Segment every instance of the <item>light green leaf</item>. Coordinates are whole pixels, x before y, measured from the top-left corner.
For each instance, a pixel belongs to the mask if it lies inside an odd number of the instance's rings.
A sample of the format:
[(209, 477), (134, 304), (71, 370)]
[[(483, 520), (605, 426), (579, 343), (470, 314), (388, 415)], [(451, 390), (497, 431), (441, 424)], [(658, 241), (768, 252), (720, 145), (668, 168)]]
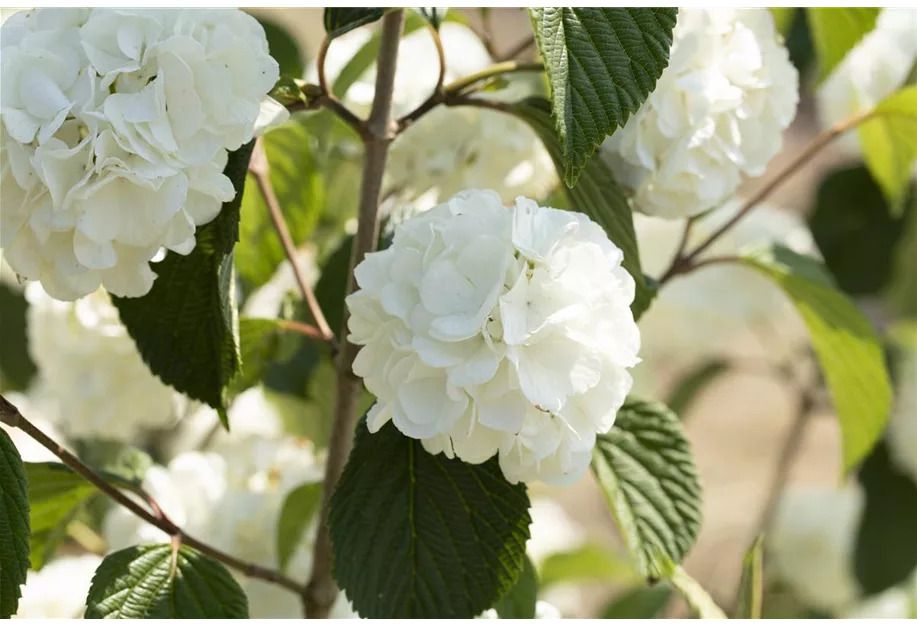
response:
[[(569, 209), (586, 214), (603, 228), (611, 241), (624, 252), (623, 266), (635, 280), (636, 291), (632, 310), (636, 319), (648, 308), (656, 289), (647, 283), (642, 273), (636, 237), (634, 232), (632, 211), (625, 197), (605, 164), (600, 159), (593, 159), (586, 164), (576, 184), (563, 190), (569, 199)], [(560, 173), (564, 170), (561, 144), (550, 115), (550, 104), (542, 98), (531, 98), (515, 105), (511, 112), (530, 124), (541, 139)]]
[(651, 619), (659, 617), (671, 600), (673, 590), (671, 586), (666, 583), (660, 583), (650, 587), (643, 586), (630, 588), (617, 596), (606, 606), (601, 615), (602, 619)]
[(298, 548), (305, 532), (318, 510), (321, 503), (322, 489), (322, 482), (302, 484), (288, 494), (282, 508), (277, 527), (277, 553), (281, 571), (285, 571), (290, 559)]
[(65, 536), (66, 526), (75, 515), (82, 504), (91, 496), (96, 493), (96, 488), (61, 464), (55, 463), (26, 463), (25, 467), (29, 486), (31, 537), (31, 554), (32, 570), (40, 570), (52, 556), (56, 548)]
[(248, 618), (248, 603), (244, 593), (230, 573), (217, 561), (188, 547), (181, 547), (178, 551), (173, 573), (172, 562), (173, 548), (168, 544), (131, 547), (108, 555), (96, 570), (88, 595), (85, 619), (113, 618), (136, 619), (233, 619)]
[(650, 94), (668, 62), (677, 10), (672, 8), (555, 8), (529, 8), (539, 50), (544, 59), (550, 85), (556, 126), (563, 148), (566, 181), (570, 186), (575, 183), (589, 158), (604, 139), (624, 124)]
[(770, 7), (769, 10), (772, 14), (777, 32), (781, 34), (783, 37), (787, 37), (798, 9), (794, 7)]
[(277, 362), (287, 362), (295, 353), (301, 344), (302, 336), (287, 329), (283, 320), (252, 318), (239, 318), (239, 334), (243, 367), (239, 377), (233, 381), (232, 392), (239, 393), (259, 383), (264, 377), (271, 365)]
[(764, 588), (763, 553), (764, 539), (763, 535), (759, 535), (744, 556), (742, 576), (740, 583), (738, 606), (736, 618), (745, 619), (760, 619), (762, 615), (762, 604)]
[(810, 7), (806, 9), (808, 23), (813, 38), (819, 66), (819, 76), (822, 80), (827, 77), (861, 39), (874, 28), (880, 9), (864, 7)]
[(777, 246), (744, 254), (743, 262), (774, 280), (793, 302), (804, 320), (838, 415), (843, 443), (843, 463), (845, 472), (851, 470), (869, 453), (881, 435), (890, 409), (891, 389), (880, 342), (868, 321), (843, 293), (838, 291), (820, 263), (781, 246)]
[(684, 570), (681, 566), (673, 565), (673, 569), (669, 579), (673, 586), (680, 592), (687, 603), (700, 619), (727, 619), (726, 615), (715, 603), (707, 591)]
[(613, 429), (607, 434), (599, 436), (593, 455), (592, 469), (604, 493), (639, 572), (649, 580), (664, 578), (666, 571), (658, 559), (660, 555), (674, 563), (680, 563), (695, 542), (702, 518), (702, 494), (692, 452), (678, 417), (663, 405), (630, 398), (619, 411)]
[(542, 589), (561, 583), (572, 583), (594, 581), (612, 583), (633, 583), (639, 581), (639, 576), (634, 570), (627, 558), (607, 548), (597, 545), (589, 544), (571, 551), (551, 554), (541, 563), (539, 570)]
[(236, 188), (236, 197), (230, 202), (224, 204), (219, 215), (196, 232), (197, 246), (186, 257), (170, 251), (161, 262), (151, 265), (158, 277), (149, 293), (141, 298), (113, 298), (123, 323), (128, 330), (144, 360), (154, 374), (180, 392), (220, 410), (225, 410), (226, 388), (240, 369), (237, 310), (233, 266), (233, 248), (239, 236), (239, 208), (242, 201), (245, 176), (252, 147), (253, 141), (231, 154), (224, 172)]
[(524, 484), (508, 484), (495, 458), (481, 465), (470, 465), (461, 461), (427, 453), (419, 441), (402, 435), (391, 422), (376, 433), (371, 435), (361, 421), (349, 460), (332, 496), (329, 523), (333, 551), (335, 578), (361, 616), (368, 618), (471, 618), (490, 608), (513, 587), (522, 570), (529, 523), (529, 502)]
[(889, 202), (894, 216), (900, 216), (903, 212), (904, 201), (914, 176), (915, 166), (917, 162), (917, 85), (903, 88), (890, 96), (875, 107), (868, 120), (858, 127), (865, 160), (871, 174), (882, 189)]
[(30, 504), (27, 496), (28, 483), (22, 460), (18, 451), (6, 431), (0, 428), (0, 618), (8, 618), (16, 613), (21, 593), (20, 586), (25, 583), (29, 567), (30, 539)]
[(502, 597), (494, 606), (500, 619), (531, 619), (535, 617), (538, 592), (538, 579), (536, 571), (528, 556), (524, 556), (522, 570), (517, 581), (507, 594)]
[(700, 364), (688, 372), (680, 379), (675, 388), (670, 394), (666, 403), (670, 410), (683, 419), (691, 405), (696, 399), (698, 395), (718, 377), (729, 370), (729, 363), (722, 359), (712, 359)]
[(329, 39), (333, 39), (359, 27), (372, 23), (381, 19), (384, 13), (384, 8), (357, 8), (329, 7), (324, 10), (323, 19), (325, 30)]

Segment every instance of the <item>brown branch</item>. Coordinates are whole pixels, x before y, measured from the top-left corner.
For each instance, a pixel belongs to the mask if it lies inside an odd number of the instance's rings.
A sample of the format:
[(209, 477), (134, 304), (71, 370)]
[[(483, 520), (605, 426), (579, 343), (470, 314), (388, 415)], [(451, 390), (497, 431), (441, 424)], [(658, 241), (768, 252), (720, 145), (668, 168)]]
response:
[(328, 86), (325, 70), (326, 57), (330, 43), (329, 39), (326, 34), (322, 40), (318, 53), (316, 62), (319, 86), (323, 94), (330, 94), (331, 92)]
[(174, 538), (179, 538), (182, 544), (193, 548), (251, 577), (274, 583), (300, 595), (303, 586), (279, 572), (244, 561), (227, 554), (183, 532), (181, 528), (167, 517), (152, 497), (140, 488), (136, 490), (141, 497), (147, 499), (150, 506), (156, 513), (152, 513), (126, 495), (49, 437), (22, 415), (16, 407), (0, 395), (0, 422), (20, 429), (58, 457), (66, 466), (91, 483), (107, 496), (146, 522), (156, 527)]
[[(366, 124), (365, 150), (358, 219), (358, 229), (354, 239), (349, 271), (347, 293), (352, 293), (354, 286), (353, 269), (362, 261), (367, 253), (375, 250), (379, 231), (378, 216), (382, 182), (389, 145), (397, 134), (391, 118), (393, 90), (399, 44), (404, 25), (405, 14), (403, 8), (388, 13), (383, 17), (374, 96), (371, 112)], [(305, 610), (307, 618), (327, 618), (339, 591), (331, 575), (332, 550), (328, 529), (328, 519), (331, 495), (341, 475), (352, 445), (357, 417), (357, 400), (361, 387), (361, 380), (353, 374), (352, 365), (359, 348), (347, 341), (346, 319), (340, 340), (341, 348), (337, 363), (337, 396), (331, 437), (329, 442), (323, 486), (320, 525), (315, 547), (312, 575), (304, 595)]]
[(269, 165), (263, 147), (263, 140), (259, 138), (253, 151), (249, 166), (249, 171), (253, 176), (268, 208), (274, 228), (278, 235), (287, 258), (291, 265), (296, 282), (321, 335), (321, 339), (330, 343), (333, 353), (337, 351), (336, 341), (311, 287), (305, 279), (298, 261), (294, 244), (290, 233), (271, 183)]

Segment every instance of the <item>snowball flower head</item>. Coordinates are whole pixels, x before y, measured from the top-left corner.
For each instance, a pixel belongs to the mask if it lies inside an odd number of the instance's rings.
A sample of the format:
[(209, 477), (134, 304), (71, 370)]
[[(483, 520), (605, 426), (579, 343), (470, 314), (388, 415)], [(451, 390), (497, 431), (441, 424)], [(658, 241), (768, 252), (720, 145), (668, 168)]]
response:
[[(494, 189), (507, 201), (519, 194), (542, 199), (558, 182), (553, 162), (534, 131), (525, 123), (508, 115), (475, 107), (436, 107), (413, 124), (392, 144), (386, 174), (386, 185), (412, 199), (425, 192), (435, 190), (434, 201), (447, 199), (459, 191), (473, 187)], [(400, 44), (394, 91), (393, 114), (396, 118), (406, 115), (426, 100), (435, 89), (439, 68), (438, 54), (432, 38), (426, 30), (421, 29), (404, 37)], [(442, 23), (439, 31), (446, 58), (446, 83), (461, 78), (491, 66), (493, 61), (483, 44), (471, 29), (453, 22)], [(370, 38), (371, 32), (362, 28), (335, 39), (328, 51), (325, 68), (328, 80), (333, 82), (353, 56)], [(373, 98), (376, 69), (374, 64), (366, 73), (355, 81), (345, 95), (344, 101), (361, 114), (368, 113)], [(529, 95), (521, 84), (515, 82), (510, 88), (488, 93), (488, 97), (511, 102)], [(313, 66), (306, 75), (309, 80), (317, 80), (317, 71)]]
[(75, 557), (62, 557), (48, 564), (39, 572), (30, 571), (27, 576), (27, 582), (23, 587), (18, 609), (13, 618), (20, 619), (76, 619), (82, 617), (85, 607), (85, 603), (95, 571), (102, 561), (101, 557), (94, 555), (83, 555)]
[(798, 76), (776, 31), (768, 9), (680, 8), (669, 63), (652, 94), (620, 130), (607, 140), (602, 152), (619, 182), (631, 191), (636, 208), (645, 213), (670, 218), (696, 215), (723, 202), (737, 189), (742, 175), (759, 176), (782, 145), (782, 133), (794, 118), (798, 101)]
[(153, 374), (143, 361), (108, 295), (102, 289), (75, 302), (58, 301), (50, 297), (38, 283), (30, 283), (25, 290), (30, 306), (27, 313), (29, 351), (39, 370), (39, 394), (50, 397), (60, 408), (51, 419), (68, 435), (79, 438), (100, 438), (131, 443), (145, 431), (170, 426), (185, 409), (185, 399)]
[(163, 248), (186, 255), (196, 246), (195, 229), (213, 220), (236, 190), (223, 172), (230, 152), (249, 140), (257, 128), (264, 98), (279, 76), (276, 62), (268, 55), (265, 34), (255, 19), (237, 10), (93, 9), (38, 9), (14, 15), (2, 25), (0, 76), (0, 195), (0, 243), (12, 268), (22, 277), (40, 281), (55, 298), (70, 300), (89, 294), (101, 285), (116, 296), (135, 297), (148, 293), (155, 277), (148, 262)]
[(510, 482), (541, 480), (562, 485), (577, 480), (587, 468), (597, 433), (608, 432), (632, 382), (627, 369), (638, 363), (639, 334), (629, 307), (634, 297), (634, 281), (621, 266), (623, 255), (599, 226), (582, 214), (543, 207), (521, 196), (507, 209), (494, 191), (469, 190), (400, 224), (395, 230), (391, 248), (367, 256), (354, 272), (360, 289), (348, 297), (350, 341), (363, 346), (353, 365), (377, 400), (367, 417), (368, 430), (375, 432), (390, 420), (407, 436), (422, 439), (427, 451), (458, 457), (470, 463), (481, 463), (498, 453), (501, 467)]
[(853, 556), (856, 534), (864, 504), (864, 495), (859, 485), (849, 485), (841, 489), (809, 488), (791, 490), (782, 497), (776, 513), (774, 528), (767, 539), (769, 567), (776, 577), (790, 586), (798, 598), (814, 609), (835, 613), (845, 611), (861, 595), (853, 570)]

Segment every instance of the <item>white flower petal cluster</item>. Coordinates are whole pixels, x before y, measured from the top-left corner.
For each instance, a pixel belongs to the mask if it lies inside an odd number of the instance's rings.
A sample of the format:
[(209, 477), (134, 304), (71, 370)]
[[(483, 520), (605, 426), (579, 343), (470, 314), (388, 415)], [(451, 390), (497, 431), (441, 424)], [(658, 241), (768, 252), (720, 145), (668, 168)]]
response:
[(811, 488), (799, 488), (788, 491), (779, 503), (772, 532), (768, 534), (768, 569), (781, 581), (789, 585), (799, 599), (814, 609), (838, 614), (848, 609), (862, 595), (853, 572), (853, 558), (857, 530), (864, 505), (864, 493), (858, 485), (852, 484), (841, 489)]
[(782, 134), (794, 118), (798, 101), (798, 76), (767, 9), (680, 8), (669, 62), (652, 94), (622, 128), (607, 139), (602, 152), (619, 182), (633, 193), (634, 206), (644, 213), (670, 218), (696, 215), (725, 201), (737, 188), (743, 175), (760, 176), (782, 145)]
[[(392, 145), (387, 166), (386, 186), (412, 199), (431, 190), (436, 190), (434, 201), (442, 201), (462, 190), (470, 188), (494, 189), (506, 200), (522, 195), (539, 199), (544, 197), (559, 183), (553, 162), (535, 133), (526, 123), (507, 115), (474, 107), (445, 108), (437, 107), (408, 128)], [(400, 117), (406, 115), (428, 98), (434, 89), (439, 72), (438, 54), (430, 34), (422, 29), (404, 37), (400, 45), (394, 91), (393, 116)], [(480, 40), (470, 29), (453, 22), (443, 23), (439, 31), (446, 58), (446, 82), (462, 78), (490, 66), (493, 61)], [(370, 39), (371, 33), (361, 28), (334, 40), (329, 49), (325, 67), (328, 80), (333, 82), (356, 52)], [(344, 101), (360, 114), (368, 113), (374, 93), (375, 66), (373, 66), (348, 89)], [(510, 101), (518, 100), (527, 95), (521, 84), (515, 84), (508, 89), (488, 93), (488, 97)], [(317, 80), (317, 70), (313, 67), (307, 72), (307, 80)]]
[(362, 346), (353, 367), (377, 399), (366, 420), (372, 433), (390, 420), (408, 437), (422, 439), (426, 449), (480, 464), (498, 453), (502, 471), (511, 482), (539, 480), (562, 485), (577, 480), (588, 466), (596, 434), (608, 432), (632, 382), (627, 369), (637, 364), (640, 336), (629, 307), (634, 297), (634, 281), (621, 265), (623, 255), (599, 227), (583, 214), (547, 208), (521, 197), (507, 209), (494, 191), (468, 190), (396, 227), (391, 248), (370, 255), (354, 270), (360, 290), (348, 297), (350, 341)]
[(896, 372), (897, 381), (894, 412), (889, 422), (886, 440), (893, 460), (897, 467), (913, 479), (917, 484), (917, 350), (909, 350), (898, 361)]
[(213, 219), (236, 192), (223, 172), (229, 153), (251, 139), (261, 111), (261, 103), (278, 78), (278, 64), (269, 56), (264, 31), (255, 19), (238, 10), (154, 9), (38, 9), (16, 14), (3, 24), (0, 45), (0, 162), (2, 178), (0, 221), (0, 245), (13, 269), (24, 278), (38, 280), (57, 299), (72, 300), (89, 294), (102, 285), (114, 295), (134, 297), (148, 293), (156, 276), (148, 264), (162, 247), (186, 255), (196, 246), (195, 229)]
[[(816, 94), (819, 116), (824, 127), (828, 127), (841, 122), (855, 114), (873, 107), (902, 87), (917, 59), (917, 8), (903, 6), (896, 8), (883, 8), (877, 20), (875, 29), (867, 34), (844, 58), (818, 90)], [(846, 133), (836, 140), (843, 149), (852, 155), (860, 155), (860, 148), (857, 133)]]
[(17, 619), (81, 619), (85, 609), (85, 603), (96, 568), (100, 565), (102, 558), (95, 555), (87, 555), (62, 557), (48, 564), (40, 571), (28, 571), (26, 584), (22, 588), (22, 593), (17, 612), (12, 618)]
[(39, 370), (37, 394), (49, 397), (59, 408), (51, 420), (69, 436), (77, 438), (96, 438), (126, 442), (133, 441), (146, 430), (169, 427), (186, 410), (187, 400), (153, 374), (143, 361), (132, 338), (120, 321), (117, 309), (102, 289), (74, 302), (59, 301), (49, 296), (39, 283), (30, 283), (25, 290), (30, 305), (27, 312), (27, 327), (30, 353)]
[[(561, 612), (554, 606), (548, 602), (539, 599), (536, 603), (535, 614), (534, 618), (538, 619), (555, 620), (563, 618)], [(500, 618), (495, 609), (488, 609), (479, 616), (475, 617), (478, 619), (498, 619)]]

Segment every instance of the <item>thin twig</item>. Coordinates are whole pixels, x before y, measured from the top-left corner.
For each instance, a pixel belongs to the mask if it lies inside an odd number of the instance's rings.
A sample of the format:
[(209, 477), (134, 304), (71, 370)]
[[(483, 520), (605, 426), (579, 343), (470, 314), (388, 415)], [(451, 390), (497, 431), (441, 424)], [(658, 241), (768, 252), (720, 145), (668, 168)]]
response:
[(254, 177), (260, 191), (268, 208), (274, 228), (278, 235), (287, 258), (291, 265), (295, 279), (300, 291), (319, 330), (321, 339), (330, 343), (334, 352), (338, 349), (333, 332), (328, 324), (311, 287), (305, 279), (300, 266), (293, 241), (270, 180), (270, 174), (269, 165), (263, 147), (263, 141), (259, 138), (257, 142), (250, 161), (249, 170)]
[(277, 320), (277, 326), (282, 329), (288, 331), (302, 335), (318, 341), (325, 341), (327, 338), (322, 334), (320, 330), (313, 326), (299, 321), (289, 320)]
[(530, 35), (515, 46), (505, 53), (494, 59), (498, 62), (513, 60), (519, 55), (535, 44), (535, 39), (534, 35)]
[[(364, 139), (365, 151), (357, 229), (351, 256), (347, 292), (352, 292), (354, 287), (353, 270), (363, 259), (368, 252), (375, 250), (379, 232), (378, 217), (382, 180), (389, 146), (397, 132), (391, 118), (393, 90), (399, 44), (404, 25), (404, 9), (399, 9), (388, 13), (383, 18), (374, 97), (370, 115), (366, 125), (368, 136)], [(346, 319), (340, 340), (341, 348), (337, 363), (337, 394), (333, 426), (328, 449), (323, 487), (320, 524), (315, 546), (312, 575), (303, 597), (307, 618), (326, 618), (338, 594), (331, 572), (332, 553), (328, 527), (328, 519), (331, 495), (341, 475), (352, 445), (357, 417), (357, 400), (361, 385), (360, 379), (353, 374), (352, 365), (359, 348), (346, 339)]]
[(330, 39), (325, 35), (322, 40), (318, 53), (316, 62), (319, 85), (323, 94), (330, 94), (331, 92), (328, 86), (325, 69), (326, 57), (330, 43)]
[(159, 513), (152, 513), (126, 495), (49, 437), (22, 415), (16, 407), (0, 395), (0, 421), (20, 429), (59, 458), (66, 466), (91, 483), (107, 496), (146, 522), (156, 527), (174, 538), (180, 538), (181, 543), (197, 550), (251, 577), (274, 583), (299, 594), (301, 593), (302, 585), (279, 572), (244, 561), (227, 554), (183, 532), (181, 528), (165, 515), (149, 494), (137, 489), (142, 498), (147, 498), (151, 508)]
[(445, 83), (446, 67), (446, 62), (445, 53), (442, 41), (438, 31), (430, 24), (428, 24), (428, 29), (433, 39), (437, 53), (439, 65), (439, 72), (434, 93), (440, 92), (443, 88)]

